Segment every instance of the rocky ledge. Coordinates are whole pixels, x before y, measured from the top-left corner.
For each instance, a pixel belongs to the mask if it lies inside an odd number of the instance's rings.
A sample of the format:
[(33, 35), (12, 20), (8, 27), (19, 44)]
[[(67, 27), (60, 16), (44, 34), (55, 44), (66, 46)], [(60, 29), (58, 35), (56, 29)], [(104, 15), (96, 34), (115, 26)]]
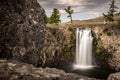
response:
[(116, 72), (118, 73), (114, 73), (110, 74), (110, 77), (109, 75), (108, 80), (120, 80), (120, 72)]
[(59, 70), (55, 68), (43, 68), (45, 69), (41, 68), (37, 68), (30, 64), (23, 63), (13, 60), (15, 61), (11, 60), (12, 61), (8, 60), (10, 61), (4, 60), (0, 60), (0, 80), (95, 80), (97, 79), (89, 78), (82, 76), (72, 73), (66, 73), (62, 70)]

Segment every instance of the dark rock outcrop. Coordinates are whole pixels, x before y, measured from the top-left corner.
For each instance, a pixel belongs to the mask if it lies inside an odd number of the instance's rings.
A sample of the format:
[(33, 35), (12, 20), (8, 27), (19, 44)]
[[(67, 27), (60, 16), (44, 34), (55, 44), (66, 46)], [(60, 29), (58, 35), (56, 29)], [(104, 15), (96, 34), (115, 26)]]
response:
[(31, 63), (35, 65), (37, 65), (39, 61), (40, 63), (39, 56), (40, 52), (43, 46), (44, 38), (44, 32), (45, 32), (44, 28), (45, 26), (45, 22), (44, 17), (45, 19), (45, 13), (43, 9), (36, 0), (0, 0), (0, 58), (5, 58), (9, 59), (10, 58), (20, 60), (24, 62)]
[(94, 36), (95, 39), (94, 40), (95, 45), (94, 46), (94, 50), (96, 55), (96, 59), (98, 60), (97, 64), (98, 63), (103, 66), (106, 67), (113, 69), (117, 71), (120, 71), (120, 29), (119, 25), (105, 25), (107, 26), (102, 25), (101, 26), (97, 26), (93, 28), (93, 31), (95, 35)]
[(44, 66), (51, 66), (61, 64), (61, 65), (73, 63), (74, 62), (75, 54), (75, 34), (72, 28), (71, 27), (64, 29), (66, 28), (62, 28), (58, 27), (60, 28), (53, 27), (55, 28), (49, 27), (46, 28), (45, 41), (44, 40), (45, 44), (45, 45), (43, 49), (42, 50), (40, 57), (43, 63), (41, 64)]
[(45, 69), (41, 68), (36, 68), (32, 65), (23, 63), (16, 61), (12, 61), (0, 60), (0, 80), (97, 80), (93, 78), (90, 78), (82, 76), (72, 73), (65, 73), (64, 71), (53, 68), (43, 68)]
[(120, 72), (116, 72), (118, 73), (114, 73), (110, 74), (110, 75), (107, 80), (120, 80)]

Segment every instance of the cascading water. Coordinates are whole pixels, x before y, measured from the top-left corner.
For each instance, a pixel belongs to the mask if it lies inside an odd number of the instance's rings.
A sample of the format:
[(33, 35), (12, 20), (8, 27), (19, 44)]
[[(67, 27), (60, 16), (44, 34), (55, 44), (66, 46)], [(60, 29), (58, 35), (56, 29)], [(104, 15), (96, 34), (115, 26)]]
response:
[(97, 66), (93, 57), (95, 56), (92, 54), (92, 47), (93, 39), (92, 35), (91, 30), (90, 28), (82, 29), (77, 28), (76, 33), (76, 60), (72, 67), (71, 68), (71, 63), (70, 65), (66, 64), (65, 63), (63, 67), (63, 64), (55, 65), (54, 67), (56, 68), (65, 70), (67, 72), (74, 73), (85, 76), (90, 77), (97, 78), (95, 79), (102, 80), (106, 80), (110, 74), (116, 72), (111, 70), (110, 70), (106, 68), (104, 68)]
[(77, 28), (76, 33), (76, 64), (74, 65), (76, 69), (77, 68), (88, 68), (93, 67), (92, 60), (92, 46), (93, 38), (91, 33), (91, 29), (89, 28), (87, 28), (83, 30), (79, 30), (79, 28)]

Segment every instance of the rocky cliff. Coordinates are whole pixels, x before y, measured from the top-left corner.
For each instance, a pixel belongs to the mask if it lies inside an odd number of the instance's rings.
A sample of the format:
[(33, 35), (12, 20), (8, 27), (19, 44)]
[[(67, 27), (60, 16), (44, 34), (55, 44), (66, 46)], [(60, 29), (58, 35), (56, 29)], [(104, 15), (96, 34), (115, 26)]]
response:
[(72, 62), (72, 63), (74, 62), (75, 54), (75, 33), (73, 29), (71, 27), (67, 28), (53, 27), (55, 28), (51, 27), (47, 27), (46, 30), (45, 39), (44, 43), (45, 41), (44, 45), (45, 43), (44, 47), (41, 52), (42, 54), (41, 53), (40, 58), (42, 61), (42, 65), (45, 66), (51, 66), (61, 64), (68, 64)]
[[(46, 31), (45, 40), (45, 45), (40, 56), (41, 60), (42, 60), (42, 64), (47, 66), (60, 64), (73, 63), (74, 63), (75, 55), (75, 29), (72, 27), (60, 28), (55, 28), (47, 27)], [(110, 68), (118, 71), (120, 68), (120, 57), (119, 59), (120, 53), (120, 34), (119, 29), (120, 31), (119, 25), (98, 25), (100, 26), (95, 26), (91, 27), (92, 29), (93, 36), (94, 38), (93, 53), (95, 56), (96, 64), (101, 65), (99, 66)], [(81, 27), (84, 28), (86, 27)]]
[(108, 67), (115, 70), (119, 71), (120, 69), (120, 31), (119, 33), (120, 29), (120, 26), (118, 25), (105, 25), (107, 26), (102, 25), (101, 26), (97, 26), (93, 28), (94, 38), (94, 52), (96, 56), (97, 62), (98, 64), (103, 66)]
[(34, 64), (35, 65), (36, 65), (40, 62), (39, 55), (42, 48), (43, 47), (45, 27), (45, 20), (44, 22), (45, 13), (43, 9), (36, 0), (0, 0), (0, 58), (13, 59), (21, 60), (21, 61)]

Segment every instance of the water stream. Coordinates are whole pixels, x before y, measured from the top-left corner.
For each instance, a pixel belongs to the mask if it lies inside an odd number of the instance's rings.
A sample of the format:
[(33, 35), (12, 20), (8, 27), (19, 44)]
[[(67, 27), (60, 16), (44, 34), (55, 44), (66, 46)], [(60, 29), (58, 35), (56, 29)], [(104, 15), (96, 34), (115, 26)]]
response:
[(91, 33), (91, 29), (89, 28), (79, 30), (79, 28), (77, 28), (76, 33), (76, 59), (74, 67), (77, 68), (89, 68), (93, 67), (93, 61), (92, 58), (93, 60), (92, 53), (92, 48), (93, 38)]

